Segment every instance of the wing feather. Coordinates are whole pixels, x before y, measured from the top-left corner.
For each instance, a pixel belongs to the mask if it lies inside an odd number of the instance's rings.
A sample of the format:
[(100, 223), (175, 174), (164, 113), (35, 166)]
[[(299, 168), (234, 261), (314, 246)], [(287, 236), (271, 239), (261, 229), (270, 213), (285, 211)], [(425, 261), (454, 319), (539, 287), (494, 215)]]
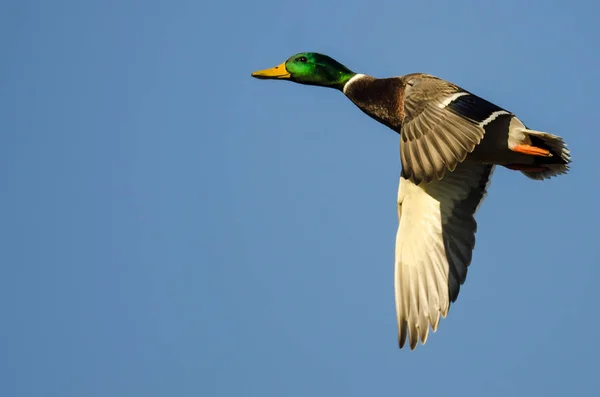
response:
[(401, 176), (398, 194), (398, 210), (399, 224), (396, 240), (395, 283), (396, 306), (399, 332), (399, 346), (403, 347), (408, 339), (410, 348), (414, 349), (420, 340), (422, 345), (426, 342), (430, 325), (434, 332), (437, 330), (440, 318), (447, 315), (450, 305), (457, 297), (461, 285), (465, 281), (475, 242), (476, 223), (473, 216), (484, 197), (494, 166), (478, 164), (468, 160), (457, 165), (455, 171), (447, 174), (442, 180), (436, 180), (428, 184), (418, 185)]
[(499, 107), (451, 83), (430, 75), (407, 75), (404, 92), (403, 111), (404, 117), (402, 123), (400, 148), (403, 166), (402, 175), (416, 184), (442, 179), (447, 171), (453, 171), (458, 163), (463, 162), (481, 141), (485, 133), (484, 126), (495, 112), (509, 113)]

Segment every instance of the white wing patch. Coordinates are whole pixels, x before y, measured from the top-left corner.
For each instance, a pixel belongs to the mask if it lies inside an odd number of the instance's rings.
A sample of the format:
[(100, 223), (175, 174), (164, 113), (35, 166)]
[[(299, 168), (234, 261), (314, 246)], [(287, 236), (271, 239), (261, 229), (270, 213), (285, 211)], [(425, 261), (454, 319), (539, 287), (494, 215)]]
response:
[(399, 346), (403, 347), (408, 336), (411, 349), (415, 348), (420, 338), (422, 344), (426, 343), (430, 325), (435, 333), (441, 316), (446, 318), (451, 302), (456, 299), (461, 285), (465, 280), (475, 242), (476, 223), (473, 216), (484, 198), (494, 166), (478, 164), (466, 160), (441, 180), (435, 180), (428, 184), (417, 185), (401, 176), (398, 194), (398, 209), (399, 225), (396, 240), (395, 279), (395, 296), (399, 335)]
[(438, 107), (443, 108), (444, 108), (450, 104), (452, 102), (458, 98), (462, 96), (468, 95), (472, 95), (470, 93), (461, 91), (461, 92), (454, 93), (454, 94), (448, 97), (438, 104)]
[(509, 112), (503, 110), (499, 110), (492, 113), (491, 115), (481, 122), (479, 124), (480, 127), (483, 127), (488, 124), (494, 120), (498, 117), (502, 115), (509, 114)]

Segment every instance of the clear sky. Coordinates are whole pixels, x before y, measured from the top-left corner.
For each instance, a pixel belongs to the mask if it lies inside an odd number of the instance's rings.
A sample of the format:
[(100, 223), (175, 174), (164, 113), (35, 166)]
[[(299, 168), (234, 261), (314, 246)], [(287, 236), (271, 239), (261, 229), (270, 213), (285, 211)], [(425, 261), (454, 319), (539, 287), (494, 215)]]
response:
[[(599, 1), (344, 1), (150, 1), (12, 0), (0, 2), (0, 182), (0, 262), (0, 395), (9, 397), (254, 396), (340, 396), (459, 395), (464, 396), (597, 395), (600, 346), (598, 310), (600, 195), (600, 128), (597, 123), (600, 61)], [(398, 136), (359, 111), (340, 92), (249, 77), (253, 70), (271, 67), (300, 51), (326, 52), (355, 71), (383, 77), (421, 71), (443, 77), (516, 113), (529, 127), (565, 137), (574, 158), (571, 174), (540, 183), (502, 168), (496, 171), (488, 197), (478, 214), (479, 228), (473, 262), (457, 302), (423, 348), (398, 350), (393, 292), (393, 255), (397, 223), (396, 198), (399, 169)]]

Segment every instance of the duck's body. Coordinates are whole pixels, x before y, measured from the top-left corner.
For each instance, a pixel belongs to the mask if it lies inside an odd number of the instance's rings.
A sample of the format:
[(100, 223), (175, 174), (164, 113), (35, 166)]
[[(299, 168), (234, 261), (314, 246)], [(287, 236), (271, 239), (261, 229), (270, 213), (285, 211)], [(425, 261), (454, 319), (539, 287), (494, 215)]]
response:
[(353, 72), (329, 57), (313, 53), (302, 53), (294, 56), (275, 68), (254, 73), (253, 77), (291, 80), (300, 83), (334, 88), (341, 91), (366, 114), (400, 134), (400, 148), (402, 168), (398, 194), (398, 210), (399, 224), (396, 243), (395, 278), (396, 305), (400, 348), (408, 338), (411, 349), (415, 348), (419, 340), (426, 342), (430, 325), (436, 331), (440, 316), (447, 316), (450, 305), (458, 296), (460, 285), (464, 283), (475, 243), (476, 224), (474, 215), (485, 196), (495, 164), (523, 172), (529, 178), (541, 180), (567, 172), (570, 154), (563, 140), (556, 135), (530, 130), (513, 114), (447, 81), (422, 73), (381, 79)]
[[(443, 178), (444, 174), (466, 158), (476, 162), (502, 165), (512, 169), (522, 169), (530, 178), (541, 179), (565, 172), (568, 168), (568, 153), (562, 151), (564, 144), (558, 136), (530, 130), (510, 112), (451, 83), (427, 74), (415, 73), (404, 76), (380, 79), (361, 74), (354, 75), (343, 88), (344, 94), (363, 111), (401, 135), (402, 174), (417, 184)], [(537, 142), (537, 146), (532, 146), (532, 140)]]

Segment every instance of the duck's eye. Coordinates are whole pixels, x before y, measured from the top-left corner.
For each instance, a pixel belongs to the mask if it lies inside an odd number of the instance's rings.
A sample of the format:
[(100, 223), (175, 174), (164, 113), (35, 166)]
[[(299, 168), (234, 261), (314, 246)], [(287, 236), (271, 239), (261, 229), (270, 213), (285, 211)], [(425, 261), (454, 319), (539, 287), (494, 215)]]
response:
[(297, 61), (303, 63), (305, 63), (309, 60), (304, 56), (300, 56), (302, 57), (299, 57), (296, 59)]

